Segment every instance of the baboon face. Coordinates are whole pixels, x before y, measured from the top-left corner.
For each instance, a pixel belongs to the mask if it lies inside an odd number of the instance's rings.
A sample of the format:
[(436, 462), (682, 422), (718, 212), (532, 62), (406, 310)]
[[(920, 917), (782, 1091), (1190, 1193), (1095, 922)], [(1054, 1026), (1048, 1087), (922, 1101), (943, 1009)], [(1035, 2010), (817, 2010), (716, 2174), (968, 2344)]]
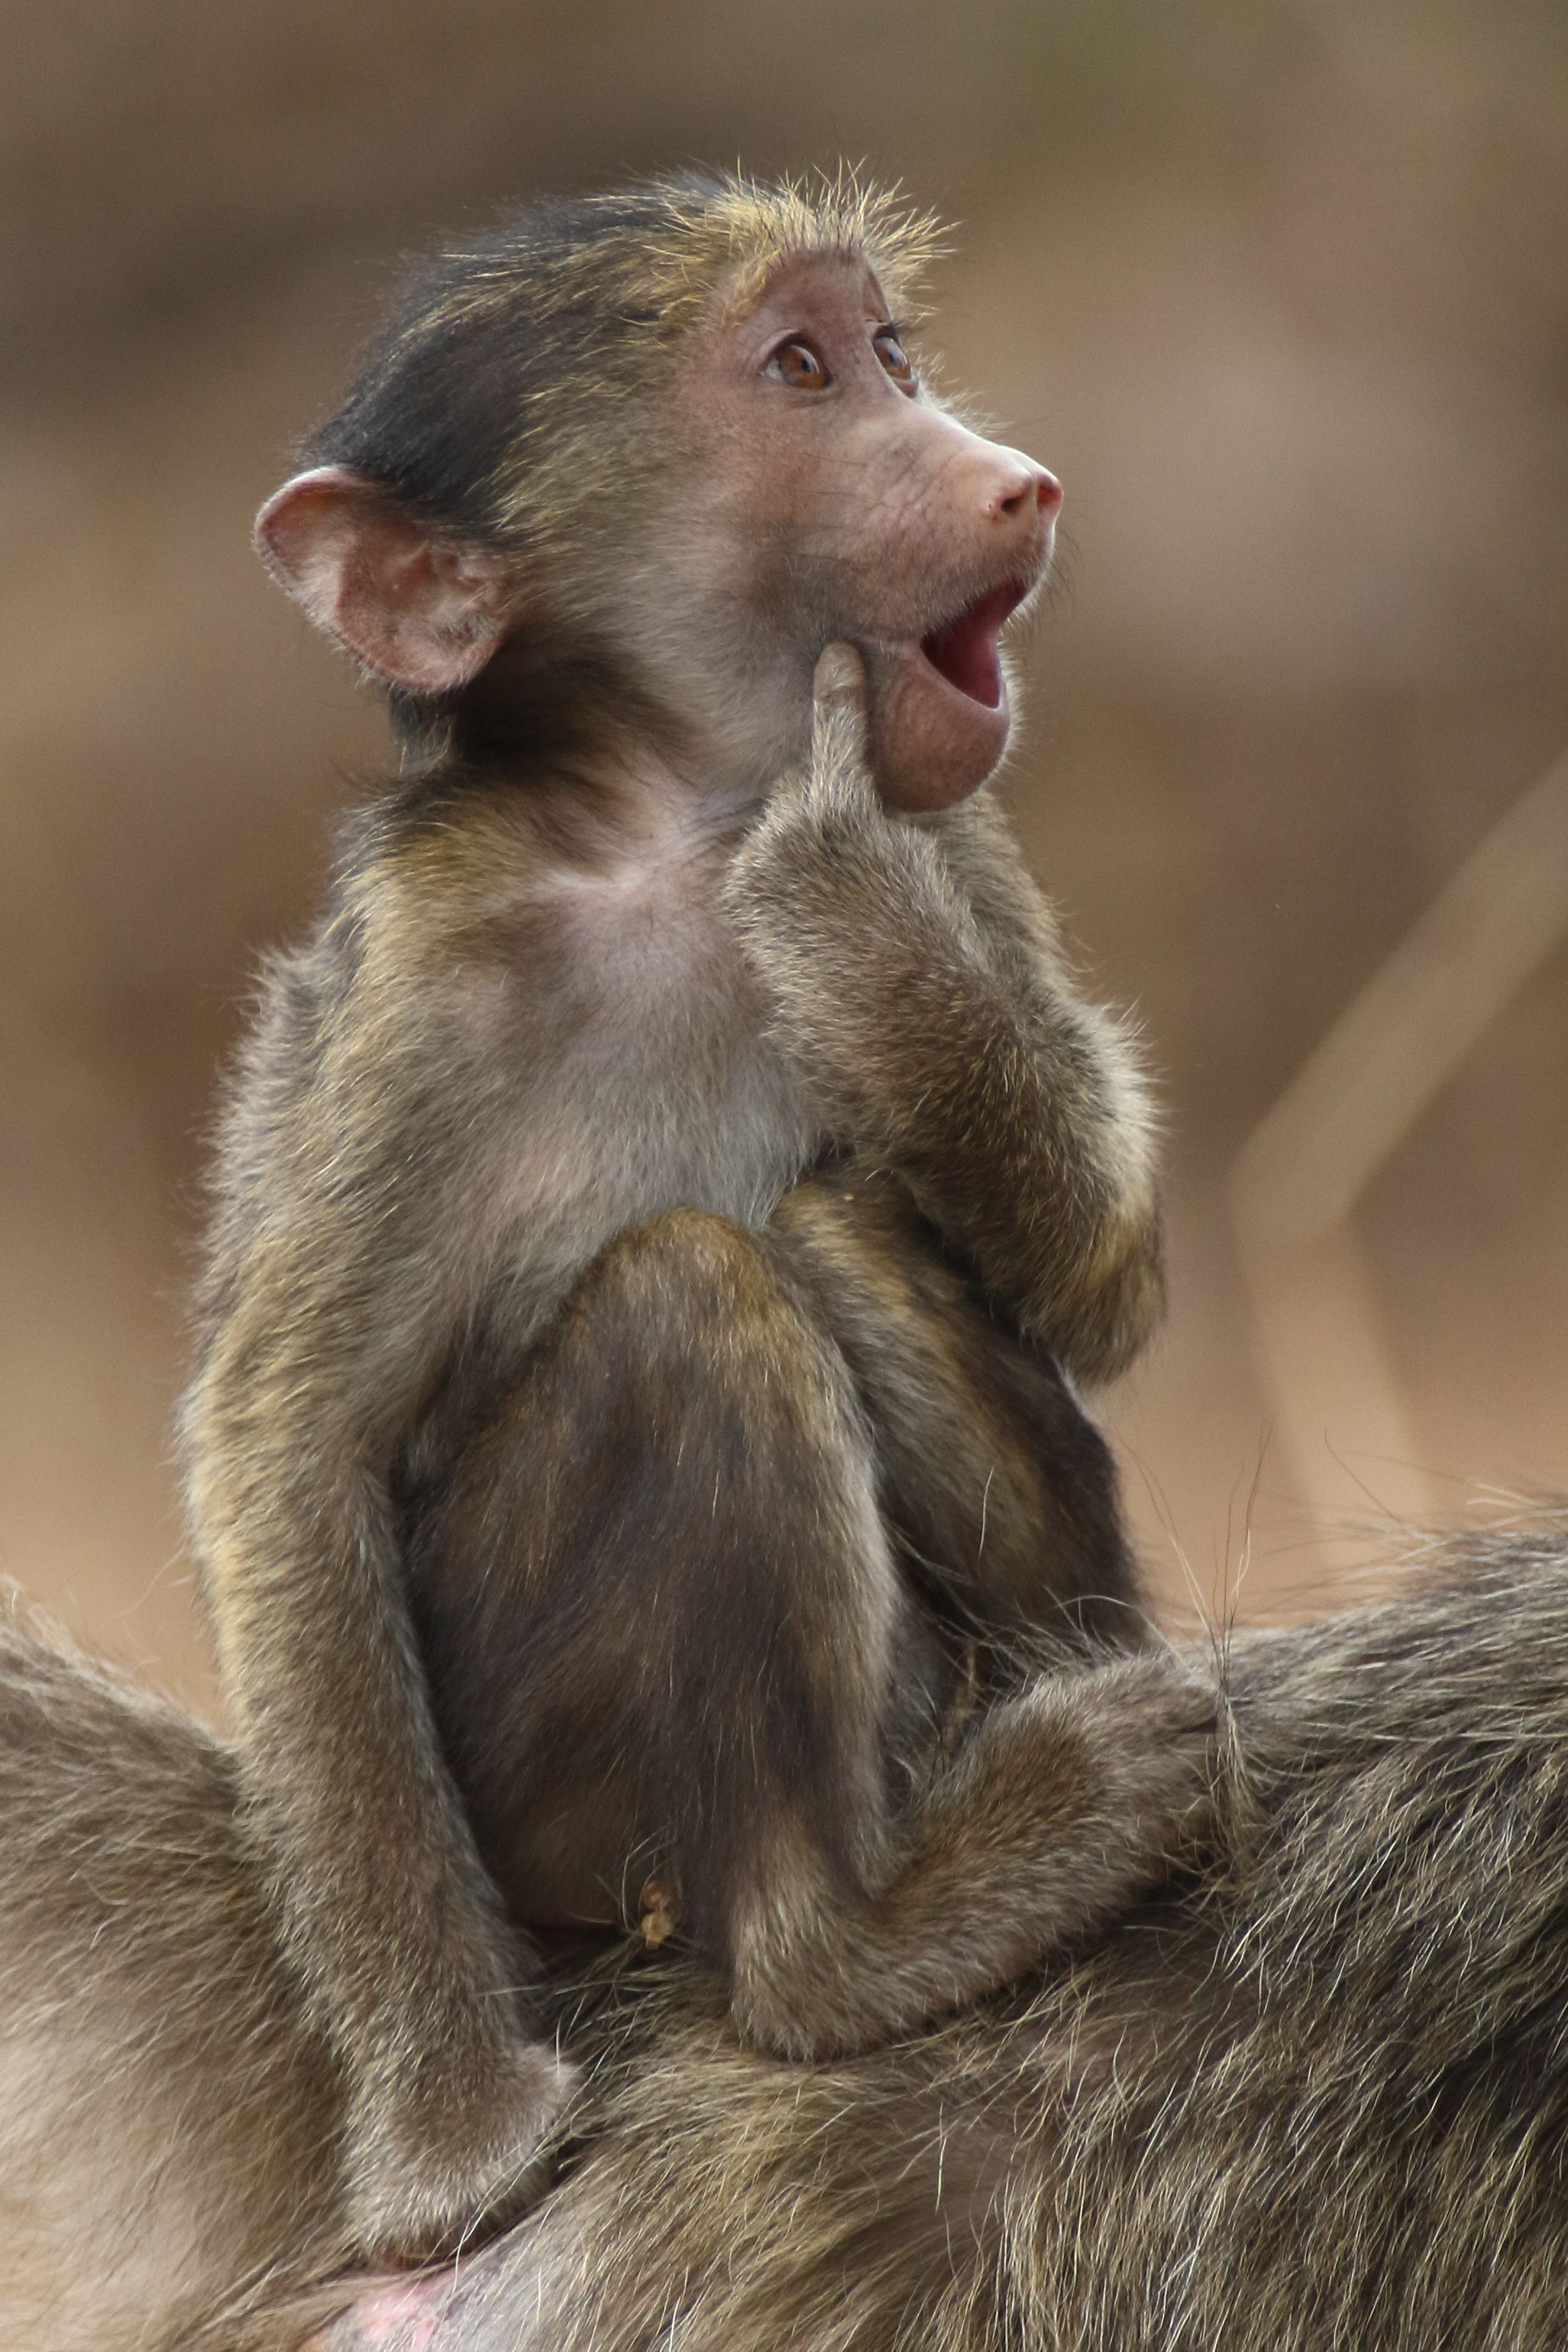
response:
[[(868, 684), (871, 767), (889, 805), (915, 812), (951, 805), (982, 784), (1004, 753), (1012, 719), (1001, 632), (1046, 576), (1061, 489), (1042, 466), (966, 428), (923, 389), (870, 264), (853, 249), (788, 253), (765, 272), (735, 267), (656, 368), (528, 392), (541, 513), (493, 537), (447, 522), (357, 467), (330, 464), (295, 478), (262, 509), (260, 548), (292, 594), (371, 670), (412, 696), (489, 695), (510, 667), (589, 656), (594, 676), (634, 690), (646, 740), (660, 733), (691, 779), (723, 794), (756, 797), (806, 752), (814, 662), (829, 643), (846, 639), (862, 652)], [(448, 400), (459, 404), (483, 375), (504, 394), (506, 367), (476, 349), (472, 369), (448, 377)], [(480, 481), (509, 457), (504, 434), (470, 458)], [(548, 464), (536, 458), (554, 397), (560, 419)]]
[(1005, 626), (1046, 576), (1061, 490), (1050, 474), (1019, 451), (987, 441), (958, 422), (924, 391), (875, 275), (858, 257), (817, 254), (784, 263), (755, 300), (726, 311), (676, 378), (671, 404), (672, 463), (685, 488), (685, 522), (664, 535), (665, 587), (650, 637), (687, 638), (683, 609), (701, 637), (699, 667), (721, 671), (725, 706), (720, 723), (752, 738), (763, 770), (799, 755), (812, 664), (826, 643), (846, 639), (862, 651), (868, 678), (873, 768), (886, 800), (905, 810), (936, 809), (966, 796), (993, 771), (1005, 748), (1011, 719), (1009, 684), (999, 641)]

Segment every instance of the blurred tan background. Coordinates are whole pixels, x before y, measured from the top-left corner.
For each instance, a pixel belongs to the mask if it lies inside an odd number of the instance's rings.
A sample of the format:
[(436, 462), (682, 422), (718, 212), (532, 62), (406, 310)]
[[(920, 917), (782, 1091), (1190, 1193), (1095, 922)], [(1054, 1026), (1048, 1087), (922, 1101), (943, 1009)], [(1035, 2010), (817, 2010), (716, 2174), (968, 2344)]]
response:
[(1067, 484), (1071, 585), (1038, 632), (1013, 794), (1028, 845), (1110, 992), (1141, 1007), (1170, 1106), (1173, 1305), (1166, 1337), (1112, 1402), (1132, 1506), (1167, 1594), (1249, 1616), (1321, 1604), (1352, 1576), (1358, 1533), (1385, 1511), (1462, 1514), (1490, 1492), (1568, 1486), (1563, 1366), (1568, 1315), (1568, 772), (1549, 774), (1568, 739), (1568, 16), (1555, 0), (1032, 0), (1029, 5), (449, 0), (81, 0), (40, 17), (8, 59), (0, 278), (0, 1565), (98, 1640), (206, 1695), (168, 1452), (205, 1121), (256, 952), (310, 911), (337, 806), (378, 752), (377, 712), (288, 612), (247, 551), (250, 513), (339, 384), (397, 252), (510, 197), (695, 158), (772, 169), (861, 156), (962, 223), (935, 329), (955, 376)]

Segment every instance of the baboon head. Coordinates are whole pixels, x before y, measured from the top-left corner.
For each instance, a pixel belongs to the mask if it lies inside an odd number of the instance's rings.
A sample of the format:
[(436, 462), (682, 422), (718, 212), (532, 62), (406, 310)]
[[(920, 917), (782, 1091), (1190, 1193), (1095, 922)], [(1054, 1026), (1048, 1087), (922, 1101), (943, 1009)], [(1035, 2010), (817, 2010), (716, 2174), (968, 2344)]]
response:
[(310, 463), (262, 509), (257, 538), (268, 562), (312, 617), (390, 688), (405, 730), (439, 729), (460, 756), (513, 761), (562, 734), (651, 746), (713, 790), (754, 796), (804, 752), (814, 660), (834, 639), (859, 646), (868, 673), (872, 766), (887, 803), (910, 811), (942, 807), (980, 785), (1004, 753), (1012, 718), (1002, 631), (1046, 576), (1061, 491), (1043, 467), (963, 425), (922, 383), (907, 335), (934, 228), (898, 199), (844, 177), (813, 189), (694, 176), (541, 205), (417, 268), (348, 398), (306, 451)]

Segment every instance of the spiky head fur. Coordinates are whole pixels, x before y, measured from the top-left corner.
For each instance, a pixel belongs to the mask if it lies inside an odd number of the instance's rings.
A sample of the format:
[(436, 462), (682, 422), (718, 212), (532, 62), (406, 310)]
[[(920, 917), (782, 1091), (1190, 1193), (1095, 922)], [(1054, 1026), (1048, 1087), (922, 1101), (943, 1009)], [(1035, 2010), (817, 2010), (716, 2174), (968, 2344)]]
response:
[(587, 487), (605, 478), (604, 439), (615, 441), (616, 481), (625, 482), (646, 400), (696, 331), (721, 307), (748, 306), (784, 262), (814, 252), (864, 257), (902, 319), (917, 314), (921, 277), (942, 247), (939, 225), (903, 196), (846, 170), (816, 178), (764, 183), (736, 173), (666, 174), (610, 193), (551, 199), (520, 209), (486, 235), (443, 247), (408, 273), (387, 329), (371, 348), (347, 400), (309, 444), (308, 462), (351, 466), (437, 523), (529, 546), (551, 542), (581, 509)]

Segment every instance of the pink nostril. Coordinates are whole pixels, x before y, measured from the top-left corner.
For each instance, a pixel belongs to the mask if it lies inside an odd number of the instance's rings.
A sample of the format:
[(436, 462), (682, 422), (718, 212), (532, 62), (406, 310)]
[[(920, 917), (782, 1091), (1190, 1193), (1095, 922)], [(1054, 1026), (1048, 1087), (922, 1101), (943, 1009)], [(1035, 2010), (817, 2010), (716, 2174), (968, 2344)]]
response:
[(994, 519), (1016, 519), (1033, 511), (1050, 513), (1061, 503), (1063, 493), (1057, 479), (1043, 468), (1031, 469), (1029, 477), (1014, 490), (997, 495), (991, 503), (989, 510)]

